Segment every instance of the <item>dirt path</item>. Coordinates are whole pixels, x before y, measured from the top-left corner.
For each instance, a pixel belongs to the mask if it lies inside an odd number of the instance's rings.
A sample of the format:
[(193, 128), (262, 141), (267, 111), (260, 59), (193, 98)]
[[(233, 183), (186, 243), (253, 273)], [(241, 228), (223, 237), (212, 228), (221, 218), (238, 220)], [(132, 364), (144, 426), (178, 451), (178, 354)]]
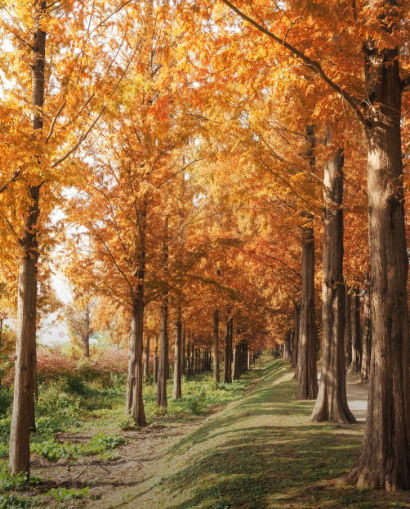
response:
[[(203, 417), (193, 417), (188, 422), (161, 424), (154, 424), (137, 431), (125, 431), (120, 434), (127, 439), (127, 444), (115, 450), (119, 455), (118, 459), (111, 461), (100, 459), (96, 456), (84, 458), (82, 462), (73, 461), (68, 459), (62, 459), (54, 463), (48, 461), (39, 456), (34, 456), (31, 464), (32, 476), (38, 476), (49, 481), (47, 485), (36, 490), (38, 494), (44, 495), (50, 488), (50, 482), (55, 486), (78, 490), (88, 486), (90, 494), (97, 497), (101, 503), (107, 493), (111, 494), (137, 485), (146, 480), (155, 472), (158, 464), (167, 450), (183, 436), (191, 432), (215, 413), (221, 406), (216, 404), (209, 414)], [(73, 442), (88, 442), (92, 436), (91, 434), (72, 434), (64, 433), (59, 436), (59, 440)], [(80, 499), (72, 503), (71, 507), (84, 507), (86, 500)], [(54, 507), (52, 498), (50, 507)]]

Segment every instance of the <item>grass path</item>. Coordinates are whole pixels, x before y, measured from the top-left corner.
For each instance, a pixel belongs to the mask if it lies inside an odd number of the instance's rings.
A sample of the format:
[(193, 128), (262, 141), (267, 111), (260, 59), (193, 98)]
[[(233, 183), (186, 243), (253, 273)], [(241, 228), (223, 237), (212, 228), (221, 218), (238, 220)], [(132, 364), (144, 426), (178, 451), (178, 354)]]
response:
[(314, 402), (296, 400), (297, 387), (288, 363), (280, 360), (268, 362), (258, 368), (260, 380), (243, 399), (230, 404), (223, 410), (205, 420), (192, 431), (172, 445), (165, 456), (156, 464), (144, 482), (87, 505), (91, 509), (125, 508), (166, 509), (188, 509), (193, 508), (216, 509), (236, 508), (241, 509), (301, 508), (371, 508), (410, 507), (410, 495), (405, 493), (389, 494), (380, 491), (360, 490), (353, 487), (338, 487), (334, 480), (345, 475), (358, 459), (364, 426), (315, 425), (309, 422)]

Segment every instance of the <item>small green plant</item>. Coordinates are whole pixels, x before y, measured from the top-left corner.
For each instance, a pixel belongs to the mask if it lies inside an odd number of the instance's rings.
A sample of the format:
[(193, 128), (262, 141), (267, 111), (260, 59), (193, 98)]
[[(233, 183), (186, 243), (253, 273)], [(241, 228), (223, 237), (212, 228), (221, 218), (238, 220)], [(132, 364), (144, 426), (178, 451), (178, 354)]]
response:
[(20, 498), (12, 494), (6, 495), (0, 495), (0, 509), (25, 509), (42, 505), (42, 497)]
[(279, 351), (275, 350), (274, 350), (272, 354), (272, 355), (274, 359), (278, 359), (281, 355)]
[(11, 475), (6, 464), (0, 467), (0, 492), (3, 492), (13, 490), (21, 490), (25, 488), (29, 485), (36, 485), (40, 483), (40, 478), (34, 477), (28, 479), (27, 475), (23, 472), (17, 475)]
[(84, 445), (77, 443), (71, 443), (67, 442), (63, 443), (56, 441), (54, 438), (43, 442), (31, 443), (31, 452), (39, 455), (51, 461), (57, 461), (62, 458), (77, 458), (88, 455), (95, 455), (105, 453), (108, 449), (112, 449), (126, 443), (125, 439), (117, 435), (106, 436), (102, 432), (101, 434), (93, 437), (88, 445)]
[(126, 416), (119, 421), (118, 424), (119, 428), (123, 430), (135, 430), (138, 426), (133, 416), (129, 415), (130, 416)]
[(61, 488), (57, 489), (53, 489), (46, 493), (47, 496), (53, 496), (56, 500), (56, 501), (61, 503), (66, 502), (73, 499), (77, 499), (89, 496), (89, 486), (81, 490)]

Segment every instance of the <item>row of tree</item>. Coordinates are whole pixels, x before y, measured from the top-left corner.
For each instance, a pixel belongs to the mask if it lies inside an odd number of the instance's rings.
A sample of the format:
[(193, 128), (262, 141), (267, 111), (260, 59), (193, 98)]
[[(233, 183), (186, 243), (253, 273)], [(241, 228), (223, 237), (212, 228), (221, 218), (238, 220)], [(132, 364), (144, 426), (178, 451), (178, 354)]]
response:
[[(353, 476), (361, 487), (410, 488), (410, 453), (407, 258), (402, 144), (408, 146), (409, 58), (408, 3), (391, 0), (337, 3), (321, 0), (302, 5), (298, 0), (273, 4), (269, 0), (204, 2), (143, 1), (51, 2), (34, 0), (2, 5), (4, 15), (0, 22), (4, 56), (0, 61), (3, 97), (0, 105), (3, 159), (1, 163), (0, 196), (1, 273), (8, 298), (17, 308), (16, 372), (9, 466), (14, 473), (29, 470), (29, 436), (34, 414), (33, 391), (35, 364), (37, 308), (47, 307), (52, 251), (58, 268), (73, 282), (78, 295), (98, 295), (106, 300), (112, 329), (122, 314), (130, 330), (127, 409), (142, 425), (145, 420), (142, 396), (144, 330), (159, 332), (158, 405), (166, 406), (170, 321), (175, 328), (175, 396), (180, 395), (183, 337), (196, 338), (205, 352), (226, 326), (224, 378), (229, 381), (232, 351), (237, 374), (244, 367), (244, 344), (254, 351), (293, 327), (300, 397), (317, 400), (313, 419), (353, 423), (346, 396), (346, 288), (362, 288), (367, 272), (367, 329), (362, 365), (368, 366), (368, 340), (371, 336), (369, 409), (362, 458)], [(322, 345), (322, 376), (317, 384), (317, 323)], [(356, 353), (359, 335), (356, 317), (352, 340)], [(232, 318), (240, 331), (234, 346)], [(198, 361), (190, 350), (191, 369)], [(317, 304), (320, 284), (322, 313)]]

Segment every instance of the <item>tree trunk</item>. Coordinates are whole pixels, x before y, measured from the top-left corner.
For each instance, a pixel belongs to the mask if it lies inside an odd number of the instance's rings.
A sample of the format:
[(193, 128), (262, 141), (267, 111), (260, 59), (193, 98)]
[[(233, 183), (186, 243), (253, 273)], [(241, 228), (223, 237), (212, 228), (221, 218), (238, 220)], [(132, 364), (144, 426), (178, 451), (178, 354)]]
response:
[(360, 302), (359, 291), (356, 287), (353, 294), (352, 321), (352, 355), (351, 374), (357, 374), (360, 370), (361, 360), (360, 337)]
[[(343, 169), (344, 161), (342, 149), (338, 148), (336, 154), (326, 162), (324, 170), (324, 234), (322, 280), (322, 291), (323, 353), (321, 365), (321, 376), (318, 396), (311, 419), (314, 422), (329, 421), (339, 423), (354, 423), (355, 419), (348, 407), (346, 392), (346, 377), (344, 347), (344, 334), (345, 292), (343, 276)], [(332, 144), (332, 128), (328, 126), (326, 136), (326, 144)]]
[(167, 394), (166, 390), (168, 367), (167, 365), (168, 361), (168, 350), (169, 346), (168, 337), (168, 297), (165, 295), (161, 308), (161, 323), (160, 346), (159, 366), (157, 388), (157, 406), (167, 407)]
[(214, 372), (213, 374), (215, 383), (220, 383), (219, 354), (219, 314), (218, 310), (214, 310), (213, 321), (213, 328), (214, 350)]
[(88, 334), (84, 337), (83, 341), (84, 349), (84, 358), (89, 358), (90, 356), (89, 338), (89, 334)]
[[(161, 308), (161, 326), (160, 349), (159, 367), (157, 389), (157, 397), (156, 402), (158, 406), (167, 407), (167, 381), (169, 374), (169, 359), (168, 320), (168, 293), (167, 289), (164, 293)], [(165, 219), (165, 228), (163, 246), (162, 250), (163, 256), (163, 271), (165, 276), (168, 270), (168, 215)]]
[[(292, 367), (297, 369), (298, 361), (299, 336), (300, 330), (300, 305), (295, 303), (294, 304), (294, 341), (292, 361)], [(299, 378), (297, 376), (297, 371), (295, 374), (295, 378)]]
[[(9, 455), (9, 467), (12, 474), (16, 475), (22, 472), (30, 473), (30, 447), (29, 443), (30, 429), (34, 419), (34, 374), (36, 354), (36, 326), (38, 245), (37, 230), (37, 223), (39, 215), (39, 203), (40, 185), (27, 187), (27, 191), (30, 202), (25, 219), (25, 228), (21, 244), (23, 248), (23, 256), (20, 262), (17, 320), (17, 338), (15, 360), (15, 376), (13, 409), (10, 436)], [(41, 28), (41, 20), (45, 15), (47, 8), (45, 0), (36, 4), (34, 15), (33, 35), (32, 94), (31, 103), (33, 107), (32, 126), (34, 132), (42, 132), (43, 126), (44, 81), (46, 34)], [(36, 161), (41, 169), (41, 157), (39, 153)]]
[(147, 335), (146, 346), (145, 354), (144, 373), (144, 377), (146, 380), (149, 374), (149, 369), (150, 349), (150, 337), (151, 336)]
[[(371, 40), (367, 42), (366, 83), (372, 105), (367, 111), (366, 128), (368, 151), (367, 173), (369, 217), (369, 240), (371, 271), (371, 330), (372, 344), (368, 408), (363, 450), (358, 469), (358, 487), (380, 487), (389, 490), (410, 489), (410, 439), (409, 346), (408, 330), (407, 287), (408, 262), (405, 231), (403, 176), (401, 136), (401, 86), (399, 72), (399, 48), (378, 50)], [(382, 7), (395, 8), (396, 2), (384, 0)], [(381, 8), (372, 0), (370, 4), (373, 9)], [(384, 23), (390, 22), (388, 17)]]
[[(143, 284), (138, 284), (138, 296), (134, 299), (131, 320), (129, 349), (128, 360), (128, 375), (127, 386), (126, 413), (132, 415), (136, 422), (141, 426), (146, 426), (146, 419), (142, 395), (143, 379), (142, 354), (143, 352), (143, 326), (144, 312), (143, 289)], [(141, 282), (144, 276), (142, 274), (143, 269), (139, 269), (138, 274)]]
[(182, 375), (185, 376), (186, 374), (186, 330), (184, 327), (183, 331), (182, 340)]
[(364, 321), (363, 332), (363, 341), (362, 348), (363, 354), (362, 358), (361, 375), (361, 381), (368, 380), (370, 372), (371, 343), (371, 338), (370, 297), (370, 276), (371, 275), (367, 274), (365, 286), (364, 305), (363, 317)]
[(345, 369), (350, 368), (352, 360), (351, 333), (351, 297), (350, 290), (346, 285), (345, 290), (345, 319), (344, 338), (345, 360)]
[(283, 347), (284, 348), (283, 352), (283, 356), (284, 360), (290, 360), (291, 356), (290, 355), (290, 340), (291, 332), (289, 331), (286, 335)]
[(182, 329), (181, 316), (181, 312), (179, 309), (177, 320), (175, 326), (175, 339), (174, 362), (174, 376), (173, 399), (175, 400), (181, 397), (182, 393), (181, 385), (182, 367)]
[(158, 356), (158, 334), (156, 334), (154, 348), (154, 363), (153, 367), (154, 375), (154, 381), (157, 382), (158, 378), (159, 359)]
[(229, 346), (230, 336), (230, 321), (228, 320), (226, 324), (226, 332), (225, 343), (224, 364), (224, 368), (223, 383), (229, 383), (229, 376), (230, 354)]
[(316, 353), (315, 314), (314, 303), (314, 243), (312, 221), (310, 214), (303, 228), (302, 251), (302, 289), (300, 319), (300, 327), (298, 351), (298, 373), (299, 395), (299, 399), (316, 399), (318, 387), (317, 382)]

